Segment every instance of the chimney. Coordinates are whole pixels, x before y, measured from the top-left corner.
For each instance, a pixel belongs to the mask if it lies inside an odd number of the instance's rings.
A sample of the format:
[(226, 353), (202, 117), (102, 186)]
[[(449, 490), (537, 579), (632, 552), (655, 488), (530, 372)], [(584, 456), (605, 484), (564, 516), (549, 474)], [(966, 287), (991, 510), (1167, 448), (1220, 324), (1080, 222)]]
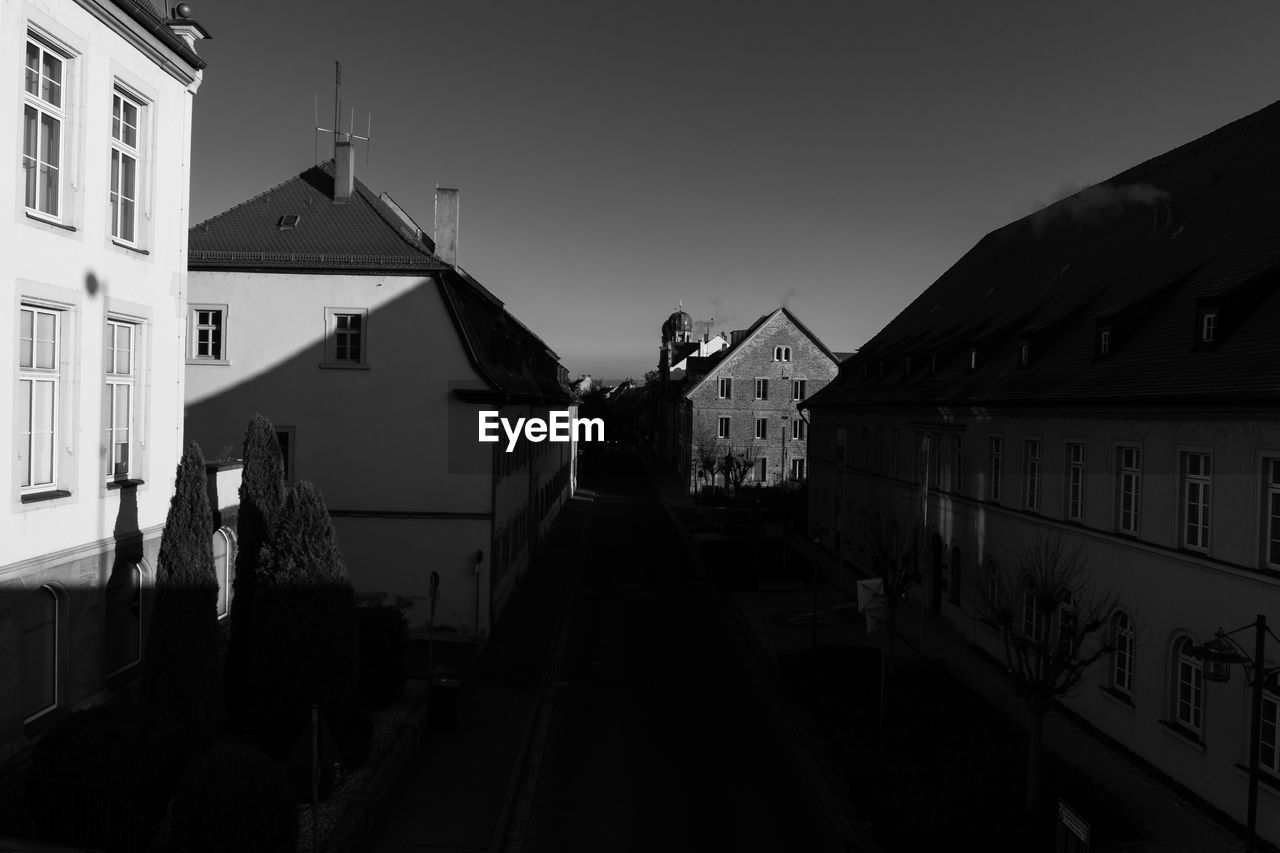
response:
[(354, 187), (354, 144), (349, 134), (340, 134), (335, 141), (334, 152), (334, 189), (333, 200), (335, 204), (346, 204), (352, 195)]
[(458, 225), (459, 207), (459, 190), (455, 188), (436, 187), (434, 233), (435, 253), (440, 260), (453, 266), (457, 264)]
[(732, 346), (737, 344), (740, 340), (746, 336), (748, 330), (733, 330), (730, 335), (730, 345)]

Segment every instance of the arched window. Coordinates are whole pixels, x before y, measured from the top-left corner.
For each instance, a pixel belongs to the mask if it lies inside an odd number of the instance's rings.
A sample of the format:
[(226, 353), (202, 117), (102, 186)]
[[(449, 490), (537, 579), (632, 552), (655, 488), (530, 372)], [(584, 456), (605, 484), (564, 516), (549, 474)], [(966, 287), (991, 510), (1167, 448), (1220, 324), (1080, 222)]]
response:
[(106, 585), (105, 631), (106, 635), (106, 666), (108, 674), (115, 674), (139, 662), (141, 655), (141, 569), (138, 564), (125, 560), (118, 560)]
[(54, 589), (46, 585), (30, 594), (23, 609), (22, 620), (22, 646), (19, 661), (21, 669), (21, 699), (24, 718), (27, 722), (56, 707), (58, 699), (58, 640), (59, 598)]
[(1174, 689), (1172, 699), (1174, 722), (1198, 737), (1202, 734), (1203, 714), (1203, 662), (1192, 654), (1193, 643), (1190, 638), (1184, 637), (1177, 641), (1174, 647), (1173, 664), (1173, 685)]
[(1134, 672), (1134, 632), (1131, 616), (1125, 611), (1121, 610), (1112, 615), (1111, 626), (1112, 638), (1111, 685), (1113, 689), (1128, 696), (1132, 695)]
[(220, 619), (229, 613), (231, 570), (231, 546), (229, 534), (224, 529), (219, 529), (212, 535), (212, 549), (215, 574), (218, 586), (217, 609), (217, 614)]

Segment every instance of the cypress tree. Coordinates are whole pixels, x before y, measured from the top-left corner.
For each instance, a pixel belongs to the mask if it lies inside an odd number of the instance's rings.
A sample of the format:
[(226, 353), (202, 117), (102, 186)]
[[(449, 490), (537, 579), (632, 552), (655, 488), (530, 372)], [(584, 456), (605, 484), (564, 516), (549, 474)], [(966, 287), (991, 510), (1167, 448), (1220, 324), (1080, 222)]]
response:
[(284, 472), (281, 452), (273, 425), (260, 414), (255, 416), (246, 429), (242, 454), (243, 464), (237, 527), (237, 549), (225, 677), (225, 693), (232, 727), (242, 731), (246, 724), (244, 716), (246, 666), (259, 559), (263, 545), (270, 540), (284, 497)]
[(211, 741), (217, 723), (219, 656), (220, 637), (217, 621), (218, 586), (212, 552), (212, 525), (204, 457), (198, 444), (189, 442), (177, 469), (175, 488), (162, 537), (142, 683), (142, 700), (154, 713), (170, 721), (192, 747), (199, 748)]
[(281, 758), (287, 757), (308, 721), (311, 705), (316, 704), (332, 732), (345, 731), (359, 702), (358, 633), (354, 595), (323, 498), (311, 483), (300, 482), (287, 493), (272, 536), (260, 552), (246, 670), (246, 723), (264, 751)]

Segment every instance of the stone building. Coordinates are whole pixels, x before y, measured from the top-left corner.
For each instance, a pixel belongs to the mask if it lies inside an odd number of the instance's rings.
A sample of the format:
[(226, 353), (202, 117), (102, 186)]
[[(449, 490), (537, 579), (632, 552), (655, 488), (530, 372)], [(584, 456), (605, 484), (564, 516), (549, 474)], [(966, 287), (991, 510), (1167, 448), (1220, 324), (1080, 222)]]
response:
[[(61, 716), (129, 689), (141, 670), (159, 543), (181, 454), (187, 210), (193, 103), (206, 66), (194, 49), (206, 32), (193, 20), (166, 18), (145, 0), (36, 0), (5, 4), (0, 19), (0, 47), (10, 84), (0, 88), (0, 102), (15, 124), (0, 146), (10, 170), (2, 189), (12, 212), (1, 224), (0, 325), (8, 344), (0, 348), (0, 422), (11, 424), (8, 451), (0, 455), (0, 474), (8, 495), (0, 520), (0, 759), (21, 748)], [(214, 536), (225, 556), (229, 532)], [(224, 593), (227, 587), (226, 559), (219, 564)], [(221, 494), (235, 496), (234, 483), (224, 483)]]
[[(1210, 685), (1195, 650), (1222, 629), (1249, 625), (1260, 612), (1280, 622), (1280, 233), (1280, 110), (1278, 103), (990, 233), (843, 365), (836, 381), (804, 404), (812, 417), (810, 519), (827, 546), (855, 565), (865, 522), (876, 517), (924, 518), (931, 540), (923, 603), (987, 652), (1002, 655), (1000, 633), (988, 617), (989, 590), (1027, 542), (1055, 533), (1080, 546), (1097, 594), (1118, 597), (1104, 635), (1115, 648), (1065, 705), (1133, 757), (1238, 821), (1246, 820), (1247, 765), (1255, 748), (1263, 771), (1259, 829), (1272, 842), (1280, 841), (1280, 689), (1268, 681), (1260, 719), (1261, 744), (1251, 745), (1248, 678)], [(1026, 613), (1028, 620), (1071, 618), (1068, 600), (1056, 614)], [(1268, 638), (1266, 664), (1280, 663), (1280, 644)], [(1253, 631), (1236, 635), (1253, 655)]]
[[(667, 392), (664, 424), (668, 437), (664, 445), (670, 460), (693, 489), (723, 481), (723, 474), (713, 474), (708, 467), (732, 454), (751, 468), (746, 483), (775, 484), (806, 479), (808, 423), (796, 406), (824, 386), (836, 375), (839, 359), (785, 306), (759, 318), (750, 328), (730, 333), (730, 346), (702, 356), (683, 351), (690, 346), (691, 317), (683, 311), (674, 312), (664, 325), (659, 371)], [(668, 365), (682, 361), (687, 367), (682, 371), (668, 370)]]

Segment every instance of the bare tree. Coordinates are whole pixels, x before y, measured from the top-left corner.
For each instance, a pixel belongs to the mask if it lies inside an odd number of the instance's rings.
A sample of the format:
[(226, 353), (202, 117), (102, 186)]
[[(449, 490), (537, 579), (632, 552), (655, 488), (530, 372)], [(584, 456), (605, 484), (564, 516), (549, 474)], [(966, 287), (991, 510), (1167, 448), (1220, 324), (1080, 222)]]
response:
[(715, 484), (715, 476), (719, 473), (722, 460), (723, 446), (719, 443), (715, 434), (710, 428), (704, 426), (698, 430), (694, 438), (694, 467), (698, 477), (706, 479), (713, 488)]
[(719, 462), (719, 470), (726, 476), (726, 484), (732, 486), (735, 495), (755, 468), (758, 457), (754, 447), (749, 445), (735, 454), (731, 448)]
[(1002, 633), (1006, 663), (1028, 711), (1027, 807), (1038, 807), (1041, 793), (1044, 717), (1060, 697), (1071, 694), (1095, 662), (1114, 650), (1114, 640), (1106, 628), (1117, 603), (1116, 595), (1097, 593), (1079, 545), (1069, 546), (1062, 535), (1042, 535), (1022, 546), (1007, 570), (995, 565), (987, 594), (990, 614)]
[(899, 607), (914, 587), (921, 583), (921, 561), (925, 552), (925, 531), (919, 519), (913, 517), (902, 520), (892, 515), (886, 518), (863, 511), (863, 536), (859, 548), (872, 574), (879, 577), (881, 585), (876, 597), (883, 613), (880, 683), (880, 723), (883, 728), (885, 718), (887, 683), (896, 663), (896, 624)]

